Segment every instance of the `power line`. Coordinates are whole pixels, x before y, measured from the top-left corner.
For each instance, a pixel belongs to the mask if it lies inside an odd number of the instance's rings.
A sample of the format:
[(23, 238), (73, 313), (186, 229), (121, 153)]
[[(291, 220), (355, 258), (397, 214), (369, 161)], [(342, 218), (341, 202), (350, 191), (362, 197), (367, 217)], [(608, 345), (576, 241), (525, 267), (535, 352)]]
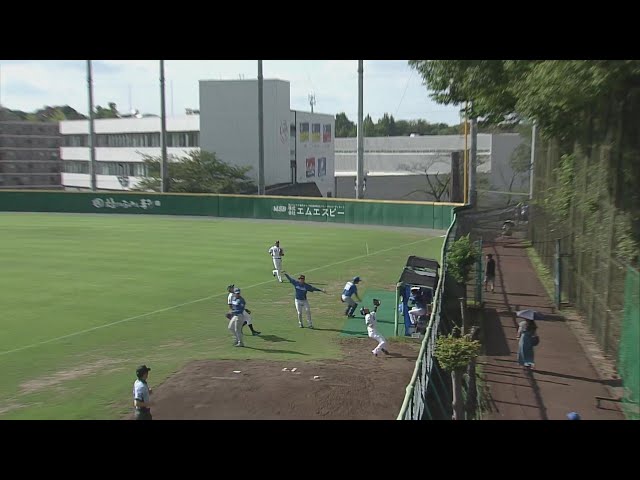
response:
[(398, 113), (400, 107), (402, 103), (406, 93), (411, 79), (413, 74), (414, 70), (412, 69), (409, 76), (403, 93), (395, 113), (396, 118)]

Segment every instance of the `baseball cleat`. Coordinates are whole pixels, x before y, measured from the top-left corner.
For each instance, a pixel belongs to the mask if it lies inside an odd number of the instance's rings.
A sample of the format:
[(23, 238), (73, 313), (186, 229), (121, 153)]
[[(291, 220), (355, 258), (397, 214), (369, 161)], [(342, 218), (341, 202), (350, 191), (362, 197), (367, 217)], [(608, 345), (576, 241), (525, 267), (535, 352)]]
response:
[(252, 336), (256, 336), (261, 334), (261, 332), (259, 331), (253, 331), (252, 334)]
[(385, 349), (381, 349), (383, 350), (381, 351), (387, 355), (389, 355), (389, 351)]

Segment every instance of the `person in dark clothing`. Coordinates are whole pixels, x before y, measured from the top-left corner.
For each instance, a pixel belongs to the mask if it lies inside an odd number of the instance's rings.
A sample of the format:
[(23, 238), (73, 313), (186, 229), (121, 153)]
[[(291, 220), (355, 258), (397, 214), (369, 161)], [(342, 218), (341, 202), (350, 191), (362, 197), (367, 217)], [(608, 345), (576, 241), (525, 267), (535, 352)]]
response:
[(495, 274), (496, 264), (492, 254), (487, 254), (487, 259), (485, 271), (484, 290), (487, 291), (488, 284), (490, 284), (491, 292), (494, 292)]

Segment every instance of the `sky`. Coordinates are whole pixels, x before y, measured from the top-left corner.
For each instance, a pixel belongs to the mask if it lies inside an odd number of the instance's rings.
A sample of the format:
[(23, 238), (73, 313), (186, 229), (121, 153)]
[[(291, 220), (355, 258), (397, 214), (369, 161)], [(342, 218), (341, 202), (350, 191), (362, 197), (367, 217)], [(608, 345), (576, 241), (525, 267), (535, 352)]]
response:
[[(45, 105), (69, 105), (85, 115), (88, 111), (86, 69), (86, 60), (0, 60), (0, 103), (7, 108), (33, 111)], [(432, 123), (459, 124), (459, 107), (439, 105), (432, 101), (417, 72), (410, 68), (407, 60), (364, 60), (364, 114), (370, 114), (375, 122), (386, 112), (392, 114), (396, 120), (424, 119)], [(358, 60), (263, 60), (263, 75), (265, 79), (276, 78), (290, 81), (292, 109), (310, 111), (309, 94), (313, 92), (316, 99), (315, 112), (333, 114), (345, 112), (352, 121), (357, 120)], [(93, 60), (94, 104), (106, 107), (109, 102), (115, 102), (120, 112), (125, 113), (135, 108), (142, 113), (160, 114), (159, 75), (159, 60)], [(183, 115), (186, 108), (199, 108), (198, 81), (209, 79), (257, 79), (257, 60), (165, 60), (165, 68), (167, 116)]]

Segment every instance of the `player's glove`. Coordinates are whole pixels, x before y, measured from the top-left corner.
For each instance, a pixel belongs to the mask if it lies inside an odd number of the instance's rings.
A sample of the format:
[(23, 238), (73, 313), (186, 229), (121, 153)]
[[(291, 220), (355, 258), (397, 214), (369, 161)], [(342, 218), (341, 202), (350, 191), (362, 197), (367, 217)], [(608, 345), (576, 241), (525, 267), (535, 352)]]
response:
[(249, 309), (245, 309), (245, 311), (249, 314), (251, 314), (251, 311)]
[(380, 300), (376, 299), (373, 299), (373, 302), (374, 306), (380, 306), (381, 303)]
[(226, 313), (226, 315), (225, 315), (227, 319), (231, 320), (233, 316), (233, 314), (229, 312), (230, 313)]

